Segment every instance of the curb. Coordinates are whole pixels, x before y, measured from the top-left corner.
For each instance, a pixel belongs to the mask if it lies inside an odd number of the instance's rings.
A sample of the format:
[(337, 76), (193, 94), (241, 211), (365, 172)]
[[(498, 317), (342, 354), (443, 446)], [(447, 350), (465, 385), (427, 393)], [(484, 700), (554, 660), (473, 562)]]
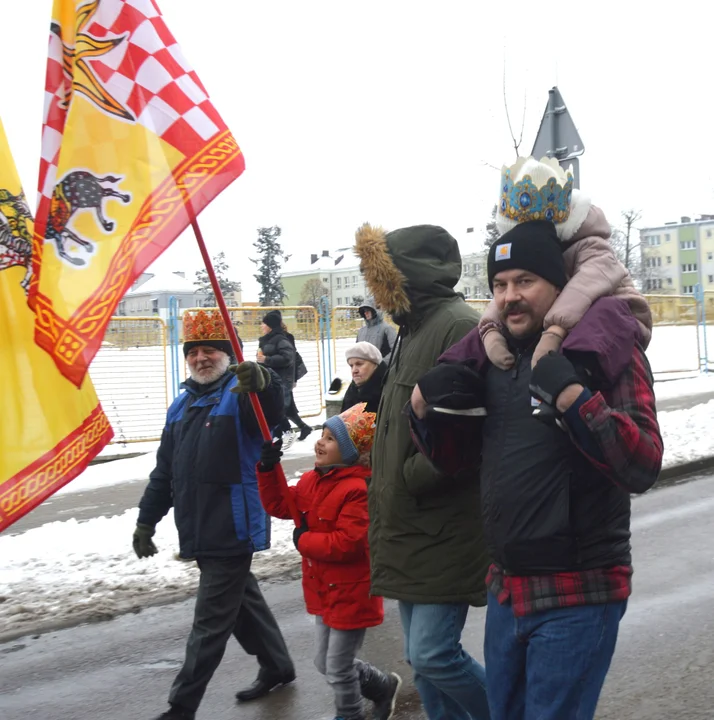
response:
[(655, 488), (662, 485), (669, 485), (688, 476), (714, 469), (714, 456), (707, 456), (695, 460), (668, 467), (662, 470), (655, 486)]
[[(0, 633), (0, 645), (25, 637), (34, 639), (38, 636), (83, 625), (95, 624), (112, 620), (120, 616), (132, 613), (137, 614), (148, 608), (167, 605), (183, 601), (195, 596), (196, 588), (188, 588), (181, 591), (167, 593), (154, 598), (144, 599), (139, 598), (136, 602), (117, 609), (111, 614), (99, 616), (78, 616), (58, 622), (39, 625)], [(703, 472), (714, 470), (714, 456), (708, 456), (692, 461), (671, 466), (662, 470), (659, 477), (652, 490), (656, 490), (690, 480)], [(262, 583), (287, 583), (299, 579), (301, 566), (297, 563), (280, 574), (275, 574), (265, 570), (256, 572), (256, 576)]]
[(97, 465), (124, 459), (128, 459), (138, 457), (149, 453), (151, 451), (136, 451), (138, 452), (122, 453), (124, 454), (119, 453), (114, 455), (97, 456), (90, 461), (88, 465)]
[[(163, 593), (159, 592), (151, 596), (137, 599), (113, 610), (103, 614), (83, 613), (60, 621), (41, 623), (37, 625), (0, 632), (0, 645), (24, 638), (37, 639), (39, 636), (83, 625), (91, 625), (116, 619), (121, 616), (129, 614), (138, 614), (146, 609), (174, 604), (195, 597), (198, 585)], [(270, 568), (257, 568), (252, 571), (261, 584), (284, 584), (301, 580), (302, 571), (300, 560), (296, 557), (295, 562), (286, 567), (282, 567), (279, 572), (271, 572)]]

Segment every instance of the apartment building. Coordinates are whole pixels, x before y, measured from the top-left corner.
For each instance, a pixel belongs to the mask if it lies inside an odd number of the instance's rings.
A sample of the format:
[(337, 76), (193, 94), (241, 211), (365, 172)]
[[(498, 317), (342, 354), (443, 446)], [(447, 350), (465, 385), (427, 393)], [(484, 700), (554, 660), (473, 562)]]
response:
[(643, 268), (643, 288), (644, 292), (685, 295), (693, 294), (696, 285), (700, 284), (704, 291), (714, 291), (714, 215), (703, 215), (698, 218), (682, 217), (679, 222), (670, 222), (658, 227), (643, 228), (640, 232)]

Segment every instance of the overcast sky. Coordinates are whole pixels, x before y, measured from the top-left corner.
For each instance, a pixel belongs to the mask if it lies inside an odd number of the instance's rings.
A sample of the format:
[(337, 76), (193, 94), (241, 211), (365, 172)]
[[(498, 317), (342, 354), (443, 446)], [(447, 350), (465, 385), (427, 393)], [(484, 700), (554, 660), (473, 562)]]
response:
[[(504, 111), (503, 76), (505, 64), (508, 107), (518, 135), (525, 102), (526, 119), (522, 153), (529, 154), (545, 107), (549, 88), (557, 83), (587, 149), (581, 160), (581, 186), (615, 223), (621, 211), (632, 206), (643, 211), (643, 224), (658, 224), (687, 215), (714, 213), (713, 95), (711, 89), (713, 3), (681, 1), (660, 6), (641, 0), (560, 3), (490, 2), (483, 0), (392, 0), (330, 1), (158, 0), (165, 19), (245, 153), (247, 170), (200, 216), (211, 254), (224, 250), (233, 273), (244, 285), (244, 299), (257, 299), (252, 246), (258, 226), (280, 224), (286, 251), (304, 255), (351, 244), (356, 226), (366, 221), (392, 228), (419, 223), (442, 224), (462, 242), (462, 252), (473, 251), (481, 236), (464, 234), (467, 226), (484, 227), (497, 196), (499, 172), (490, 167), (515, 160)], [(43, 91), (51, 0), (23, 0), (3, 3), (0, 62), (5, 69), (0, 111), (30, 202), (36, 196)], [(201, 262), (191, 236), (185, 234), (156, 262), (162, 269), (183, 270), (191, 277)]]

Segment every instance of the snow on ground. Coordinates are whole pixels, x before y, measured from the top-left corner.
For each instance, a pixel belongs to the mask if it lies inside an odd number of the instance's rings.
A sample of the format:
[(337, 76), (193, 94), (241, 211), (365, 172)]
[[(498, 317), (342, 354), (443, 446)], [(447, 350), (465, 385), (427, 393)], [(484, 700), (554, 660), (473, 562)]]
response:
[[(158, 525), (155, 539), (160, 554), (142, 561), (135, 557), (131, 544), (136, 515), (133, 509), (123, 515), (80, 522), (73, 520), (51, 523), (18, 535), (0, 537), (0, 634), (16, 630), (34, 630), (44, 624), (100, 620), (152, 603), (192, 594), (197, 584), (198, 572), (194, 563), (176, 560), (177, 536), (171, 513)], [(688, 409), (659, 413), (659, 420), (665, 446), (664, 468), (714, 454), (714, 400)], [(103, 454), (141, 449), (148, 452), (140, 456), (94, 465), (59, 492), (70, 493), (146, 478), (154, 465), (156, 443), (113, 447)], [(260, 578), (296, 576), (299, 571), (299, 558), (292, 545), (292, 522), (273, 520), (272, 549), (256, 555), (253, 568)], [(714, 376), (703, 376), (656, 384), (657, 399), (696, 395), (714, 390)], [(285, 452), (286, 459), (309, 458), (321, 431), (317, 430), (303, 442), (295, 441)], [(292, 485), (298, 480), (299, 472), (287, 479)], [(311, 423), (324, 421), (324, 415)]]
[(659, 413), (658, 418), (665, 448), (663, 467), (668, 467), (714, 455), (714, 400), (686, 409)]
[[(153, 442), (126, 446), (125, 452), (115, 452), (123, 446), (109, 446), (103, 451), (102, 455), (123, 454), (130, 452), (142, 452), (138, 457), (125, 458), (93, 464), (87, 467), (80, 475), (57, 492), (57, 495), (77, 493), (139, 480), (148, 480), (150, 472), (155, 468), (156, 453), (159, 443)], [(292, 444), (284, 452), (284, 458), (292, 460), (303, 458), (313, 457), (315, 443), (321, 435), (322, 430), (315, 430), (310, 436), (303, 441), (298, 441), (296, 436)]]
[(58, 495), (82, 492), (138, 480), (148, 480), (149, 475), (155, 466), (156, 450), (135, 457), (99, 463), (88, 466), (79, 476), (59, 490), (56, 494)]
[[(665, 373), (695, 371), (699, 369), (699, 351), (703, 356), (703, 332), (698, 333), (702, 343), (698, 352), (697, 339), (697, 328), (693, 325), (655, 326), (653, 330), (652, 339), (646, 353), (655, 375)], [(714, 327), (707, 326), (707, 341), (710, 365), (714, 365)]]
[(694, 396), (714, 392), (714, 372), (707, 374), (703, 374), (688, 378), (655, 382), (655, 392), (657, 400), (662, 401), (677, 398)]
[[(28, 632), (48, 623), (57, 624), (108, 619), (120, 613), (179, 596), (192, 594), (197, 585), (198, 571), (195, 563), (176, 559), (178, 547), (176, 530), (171, 512), (158, 526), (154, 540), (159, 552), (153, 558), (139, 560), (132, 550), (132, 536), (136, 520), (136, 510), (129, 510), (122, 515), (109, 518), (98, 518), (79, 523), (75, 520), (51, 523), (19, 535), (0, 538), (0, 634), (27, 628)], [(292, 522), (272, 519), (272, 549), (255, 555), (253, 570), (260, 579), (299, 573), (299, 557), (292, 543)]]

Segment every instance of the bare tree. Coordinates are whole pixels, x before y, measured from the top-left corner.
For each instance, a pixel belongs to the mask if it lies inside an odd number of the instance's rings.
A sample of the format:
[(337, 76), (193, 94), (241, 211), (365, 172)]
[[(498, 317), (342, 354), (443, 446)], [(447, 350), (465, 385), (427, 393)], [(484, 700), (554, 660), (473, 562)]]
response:
[(610, 242), (617, 257), (626, 268), (638, 288), (645, 291), (659, 290), (663, 289), (664, 275), (662, 265), (663, 257), (658, 253), (647, 253), (647, 249), (636, 236), (637, 230), (635, 226), (642, 214), (638, 211), (631, 209), (621, 212), (623, 223), (621, 227), (611, 226), (612, 232)]
[[(623, 231), (625, 244), (623, 265), (629, 270), (633, 261), (634, 250), (640, 247), (640, 241), (635, 244), (632, 235), (635, 225), (641, 218), (641, 212), (633, 209), (629, 209), (621, 213), (624, 223)], [(642, 256), (641, 251), (637, 255)]]
[(303, 306), (311, 306), (317, 308), (319, 305), (320, 298), (328, 292), (327, 288), (318, 278), (313, 278), (306, 280), (302, 287), (299, 303)]
[(514, 134), (509, 112), (506, 88), (506, 64), (505, 57), (504, 55), (503, 74), (503, 95), (505, 111), (509, 130), (517, 159), (519, 156), (519, 150), (522, 143), (526, 118), (527, 100), (527, 90), (525, 91), (523, 109), (522, 123), (518, 140), (516, 140), (515, 134)]

